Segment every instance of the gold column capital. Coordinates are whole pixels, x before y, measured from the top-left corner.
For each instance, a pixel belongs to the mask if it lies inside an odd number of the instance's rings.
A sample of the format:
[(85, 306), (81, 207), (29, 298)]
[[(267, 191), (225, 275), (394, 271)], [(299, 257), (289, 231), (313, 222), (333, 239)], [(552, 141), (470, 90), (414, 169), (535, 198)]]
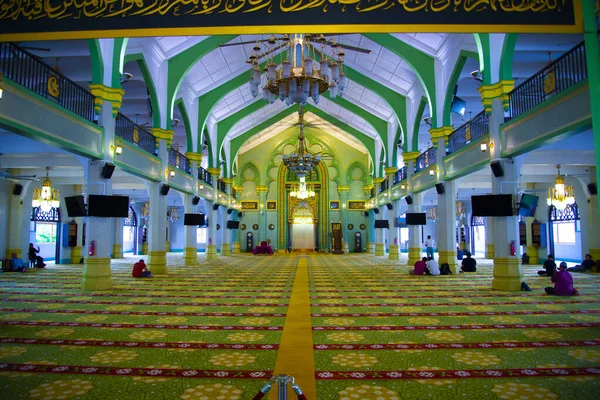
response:
[(232, 188), (236, 190), (236, 192), (240, 192), (240, 194), (242, 190), (243, 192), (243, 186), (233, 185), (232, 184)]
[(421, 154), (417, 151), (412, 151), (414, 152), (403, 152), (402, 155), (403, 160), (405, 164), (406, 164), (411, 161), (415, 161), (418, 157)]
[(220, 177), (221, 172), (221, 168), (208, 168), (207, 170), (212, 176), (216, 178)]
[(94, 109), (97, 114), (99, 113), (102, 105), (102, 101), (107, 101), (112, 103), (112, 114), (115, 118), (122, 104), (122, 100), (125, 92), (122, 88), (113, 88), (100, 84), (90, 84), (89, 88), (91, 92), (95, 97), (94, 102)]
[(343, 192), (348, 192), (350, 191), (350, 187), (345, 185), (340, 185), (342, 186), (338, 186), (338, 193)]
[(376, 186), (377, 185), (384, 181), (386, 179), (382, 177), (375, 177), (373, 178), (373, 182)]
[(389, 167), (385, 167), (384, 170), (386, 175), (391, 175), (395, 174), (395, 172), (399, 169), (396, 167), (391, 166)]
[(232, 185), (233, 181), (233, 178), (222, 178), (221, 180), (226, 184), (228, 185)]
[(268, 192), (269, 188), (269, 186), (259, 185), (261, 186), (256, 186), (256, 191), (259, 192)]
[(498, 82), (490, 85), (481, 85), (478, 89), (481, 95), (481, 100), (487, 114), (491, 114), (492, 105), (492, 101), (495, 99), (500, 98), (504, 109), (507, 110), (509, 106), (508, 94), (513, 90), (515, 82), (514, 80), (502, 80)]
[[(153, 136), (160, 140), (165, 140), (167, 145), (167, 149), (169, 148), (172, 142), (174, 134), (174, 130), (168, 130), (160, 128), (151, 128), (151, 132)], [(160, 142), (157, 142), (157, 147), (159, 143)]]
[(199, 163), (202, 161), (203, 155), (202, 153), (190, 152), (186, 152), (185, 155), (190, 161), (194, 161)]
[(452, 126), (441, 126), (443, 127), (433, 128), (429, 130), (429, 131), (433, 143), (437, 142), (438, 139), (446, 138), (448, 136), (455, 130)]

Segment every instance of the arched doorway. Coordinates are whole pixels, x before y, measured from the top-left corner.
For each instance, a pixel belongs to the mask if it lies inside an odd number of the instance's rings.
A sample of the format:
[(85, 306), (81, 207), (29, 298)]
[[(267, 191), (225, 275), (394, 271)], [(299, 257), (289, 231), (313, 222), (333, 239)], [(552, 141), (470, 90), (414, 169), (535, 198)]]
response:
[(306, 201), (302, 201), (297, 204), (293, 211), (293, 220), (291, 226), (291, 246), (294, 251), (308, 252), (314, 250), (317, 246), (317, 239), (316, 241), (317, 232), (315, 220), (315, 213), (311, 206)]
[(548, 206), (548, 219), (549, 253), (554, 255), (556, 259), (562, 258), (563, 259), (577, 260), (582, 259), (581, 242), (581, 225), (579, 209), (577, 203), (568, 205), (562, 210), (557, 209), (554, 205)]
[(130, 206), (129, 208), (128, 217), (123, 220), (123, 253), (127, 253), (131, 252), (136, 255), (137, 251), (137, 216), (135, 210)]
[(33, 207), (30, 220), (30, 238), (29, 242), (40, 248), (39, 256), (48, 261), (55, 260), (59, 263), (60, 255), (61, 229), (59, 229), (61, 218), (59, 208), (52, 208), (47, 212), (42, 210), (41, 207)]

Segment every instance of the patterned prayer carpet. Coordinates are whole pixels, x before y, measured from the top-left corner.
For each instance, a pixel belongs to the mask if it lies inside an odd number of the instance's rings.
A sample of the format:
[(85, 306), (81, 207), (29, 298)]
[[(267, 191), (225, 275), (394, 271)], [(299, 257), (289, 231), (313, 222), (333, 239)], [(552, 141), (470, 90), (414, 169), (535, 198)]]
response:
[[(183, 267), (181, 254), (168, 254), (169, 275), (134, 280), (130, 274), (133, 257), (112, 261), (113, 290), (89, 293), (80, 290), (82, 265), (71, 265), (0, 274), (0, 399), (252, 399), (275, 372), (293, 374), (309, 399), (575, 399), (598, 399), (600, 391), (600, 274), (573, 274), (580, 297), (545, 296), (542, 287), (550, 285), (549, 278), (536, 276), (537, 266), (524, 266), (525, 277), (533, 292), (496, 292), (491, 290), (492, 262), (479, 260), (478, 272), (448, 276), (409, 276), (405, 256), (399, 263), (371, 255), (282, 255), (266, 256), (236, 255), (209, 262), (199, 255), (199, 266)], [(276, 399), (276, 387), (268, 398)], [(302, 256), (308, 263), (297, 264)]]

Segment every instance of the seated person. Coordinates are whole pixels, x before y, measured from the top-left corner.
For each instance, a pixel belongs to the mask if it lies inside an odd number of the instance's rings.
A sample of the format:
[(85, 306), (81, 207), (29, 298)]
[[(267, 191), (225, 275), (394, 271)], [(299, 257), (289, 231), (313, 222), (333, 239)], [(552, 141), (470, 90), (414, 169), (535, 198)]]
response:
[(13, 264), (12, 269), (13, 272), (26, 272), (27, 267), (25, 266), (24, 261), (20, 258), (18, 258), (16, 253), (12, 253), (11, 255), (11, 259)]
[(426, 264), (426, 268), (425, 273), (429, 275), (440, 275), (440, 273), (439, 266), (437, 261), (431, 257), (429, 257), (427, 262)]
[(463, 254), (462, 249), (461, 251), (459, 247), (457, 247), (457, 260), (463, 260)]
[(151, 272), (148, 270), (146, 265), (143, 259), (141, 259), (133, 265), (132, 276), (136, 278), (151, 277), (153, 276)]
[(465, 252), (466, 258), (462, 260), (461, 269), (462, 272), (476, 272), (476, 264), (477, 264), (475, 259), (471, 258), (471, 253), (468, 251)]
[(43, 268), (47, 265), (43, 262), (43, 257), (36, 255), (40, 252), (40, 248), (35, 249), (33, 243), (30, 243), (29, 246), (28, 254), (29, 256), (29, 260), (31, 260), (35, 262), (35, 267), (38, 268)]
[(541, 270), (536, 273), (541, 276), (553, 276), (556, 270), (556, 265), (554, 260), (554, 256), (551, 254), (549, 254), (547, 259), (544, 263), (543, 266), (544, 270), (542, 272)]
[(522, 256), (522, 264), (527, 265), (525, 264), (529, 264), (530, 258), (525, 252)]
[(425, 273), (426, 267), (427, 257), (423, 257), (422, 260), (417, 261), (414, 265), (414, 270), (409, 270), (410, 275), (422, 275)]
[(548, 294), (563, 296), (569, 296), (579, 294), (573, 287), (573, 280), (571, 274), (567, 270), (567, 266), (566, 262), (561, 262), (560, 265), (559, 270), (552, 275), (551, 280), (554, 284), (554, 287), (546, 287), (544, 291)]
[(259, 254), (267, 254), (272, 255), (273, 253), (272, 247), (268, 245), (267, 241), (261, 241), (259, 246), (256, 246), (252, 252), (254, 255)]
[(586, 254), (584, 259), (581, 264), (574, 267), (567, 268), (567, 271), (574, 272), (586, 272), (592, 268), (593, 267), (597, 265), (592, 259), (592, 258), (591, 254)]

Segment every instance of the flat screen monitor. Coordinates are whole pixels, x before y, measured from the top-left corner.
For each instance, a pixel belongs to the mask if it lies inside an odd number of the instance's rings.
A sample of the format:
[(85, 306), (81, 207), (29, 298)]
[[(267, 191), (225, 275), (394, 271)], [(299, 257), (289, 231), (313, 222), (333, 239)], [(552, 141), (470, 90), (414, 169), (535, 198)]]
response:
[(95, 217), (118, 218), (127, 218), (129, 209), (129, 196), (116, 196), (94, 195), (88, 195), (88, 216)]
[(466, 108), (466, 101), (457, 96), (455, 96), (451, 104), (451, 110), (456, 113), (462, 116), (464, 116)]
[(426, 214), (424, 213), (407, 213), (406, 216), (406, 224), (409, 225), (426, 225)]
[(199, 214), (185, 213), (184, 216), (184, 225), (189, 226), (201, 226), (205, 225), (205, 215), (203, 214)]
[(84, 200), (84, 196), (79, 195), (77, 196), (65, 197), (65, 201), (68, 217), (82, 217), (87, 216)]
[(240, 222), (238, 221), (228, 220), (227, 223), (227, 229), (239, 229), (239, 226)]
[(473, 216), (483, 216), (481, 217), (495, 216), (499, 217), (506, 216), (513, 216), (512, 195), (508, 194), (500, 194), (496, 195), (485, 195), (473, 196), (471, 197), (472, 203)]
[(400, 228), (406, 228), (407, 224), (406, 222), (406, 218), (398, 217), (395, 221), (395, 227)]
[(527, 194), (523, 194), (520, 201), (518, 215), (526, 217), (534, 217), (536, 210), (539, 198), (538, 196)]
[(389, 221), (387, 220), (375, 220), (374, 228), (382, 229), (384, 228), (389, 229)]

